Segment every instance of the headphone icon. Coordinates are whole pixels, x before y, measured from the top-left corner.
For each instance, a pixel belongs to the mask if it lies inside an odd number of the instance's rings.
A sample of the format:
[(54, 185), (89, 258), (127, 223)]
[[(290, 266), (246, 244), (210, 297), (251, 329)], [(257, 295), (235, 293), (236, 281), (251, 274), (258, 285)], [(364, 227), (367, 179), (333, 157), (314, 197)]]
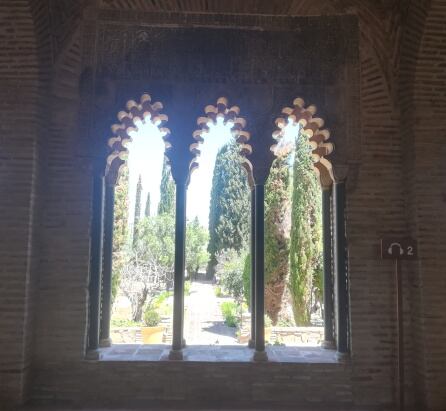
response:
[(399, 254), (402, 255), (404, 254), (404, 250), (401, 245), (400, 243), (395, 242), (391, 244), (390, 245), (388, 249), (388, 253), (389, 255), (393, 255), (393, 247), (398, 247), (399, 249)]

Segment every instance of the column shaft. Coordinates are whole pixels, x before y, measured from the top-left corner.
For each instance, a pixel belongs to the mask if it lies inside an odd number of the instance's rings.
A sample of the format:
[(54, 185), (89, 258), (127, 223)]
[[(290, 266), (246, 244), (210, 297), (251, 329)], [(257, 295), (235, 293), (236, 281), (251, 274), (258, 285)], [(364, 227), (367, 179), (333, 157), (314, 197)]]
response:
[(89, 327), (88, 350), (93, 351), (98, 349), (99, 345), (100, 303), (101, 299), (101, 284), (102, 262), (103, 224), (103, 210), (104, 188), (104, 177), (99, 173), (95, 173), (93, 180), (93, 193), (92, 216), (91, 228), (90, 263), (89, 301)]
[(255, 351), (254, 360), (266, 360), (265, 343), (264, 316), (264, 184), (259, 185), (255, 185), (255, 272)]
[(348, 289), (346, 263), (346, 243), (345, 220), (345, 182), (340, 182), (334, 184), (334, 205), (335, 223), (334, 227), (335, 235), (334, 250), (335, 262), (336, 284), (337, 298), (338, 302), (337, 313), (338, 317), (337, 322), (337, 349), (340, 354), (344, 354), (348, 353), (349, 347), (349, 335), (348, 322), (349, 324)]
[(250, 348), (254, 348), (256, 337), (255, 326), (256, 328), (256, 303), (255, 305), (256, 297), (255, 264), (255, 260), (256, 234), (255, 227), (256, 221), (255, 190), (254, 187), (251, 191), (251, 216), (250, 249), (250, 262), (251, 266), (250, 275), (250, 301), (251, 323), (251, 336), (249, 344)]
[(100, 340), (100, 346), (110, 346), (111, 342), (110, 337), (111, 306), (112, 300), (112, 278), (113, 256), (113, 239), (114, 217), (114, 209), (115, 189), (114, 185), (106, 184), (105, 191), (104, 224), (103, 253), (103, 267), (102, 290), (102, 310)]
[(175, 251), (174, 274), (174, 296), (173, 319), (173, 334), (172, 349), (170, 355), (171, 359), (182, 359), (183, 338), (184, 306), (184, 284), (185, 262), (185, 245), (186, 223), (186, 183), (182, 184), (176, 184), (176, 205), (175, 228)]
[(322, 214), (323, 236), (323, 250), (324, 272), (323, 294), (324, 300), (324, 347), (329, 348), (335, 348), (334, 333), (334, 306), (333, 283), (332, 260), (332, 241), (331, 218), (331, 188), (324, 188), (322, 191)]

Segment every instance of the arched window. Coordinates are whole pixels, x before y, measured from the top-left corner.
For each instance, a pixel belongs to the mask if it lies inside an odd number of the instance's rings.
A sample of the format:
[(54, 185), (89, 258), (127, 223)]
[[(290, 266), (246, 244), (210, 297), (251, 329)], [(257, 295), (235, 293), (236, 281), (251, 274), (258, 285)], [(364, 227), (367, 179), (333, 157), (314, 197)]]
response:
[[(144, 187), (141, 170), (129, 178), (135, 199), (127, 227), (131, 233), (126, 237), (132, 245), (131, 269), (138, 268), (135, 260), (148, 262), (152, 247), (142, 240), (145, 234), (157, 233), (157, 245), (164, 243), (153, 255), (154, 261), (171, 255), (169, 267), (163, 270), (148, 269), (152, 274), (162, 272), (164, 288), (169, 292), (172, 287), (171, 304), (173, 311), (166, 322), (171, 325), (171, 343), (170, 359), (182, 359), (184, 346), (185, 296), (190, 286), (185, 280), (201, 277), (210, 281), (217, 277), (218, 283), (238, 304), (234, 317), (240, 312), (240, 332), (236, 343), (243, 344), (249, 339), (249, 346), (255, 349), (254, 360), (267, 361), (266, 343), (281, 343), (281, 335), (271, 336), (265, 328), (265, 313), (274, 326), (278, 324), (285, 294), (289, 291), (294, 320), (299, 325), (311, 324), (311, 306), (319, 306), (319, 316), (324, 326), (324, 346), (331, 349), (335, 344), (340, 354), (348, 351), (348, 290), (346, 264), (344, 208), (345, 195), (343, 182), (334, 182), (332, 166), (327, 157), (333, 150), (329, 130), (323, 129), (324, 121), (314, 116), (317, 109), (313, 106), (305, 107), (302, 98), (295, 99), (293, 107), (283, 109), (270, 142), (266, 137), (252, 138), (246, 130), (246, 120), (240, 116), (239, 106), (229, 106), (226, 98), (220, 97), (215, 105), (206, 106), (205, 115), (196, 120), (200, 128), (193, 133), (194, 140), (186, 153), (184, 144), (172, 148), (169, 129), (161, 127), (168, 117), (160, 113), (161, 103), (151, 103), (150, 96), (144, 94), (139, 103), (128, 101), (127, 110), (117, 114), (120, 123), (112, 126), (113, 136), (109, 141), (110, 150), (104, 176), (95, 176), (94, 193), (95, 198), (92, 231), (92, 256), (90, 290), (90, 321), (89, 344), (90, 352), (98, 348), (100, 335), (102, 345), (110, 344), (110, 313), (112, 296), (113, 216), (115, 209), (115, 188), (125, 163), (143, 164), (146, 158), (142, 153), (151, 150), (167, 157), (157, 178), (151, 166), (147, 179), (161, 180), (160, 200), (153, 200)], [(231, 156), (236, 173), (230, 174), (229, 162), (219, 168), (202, 162), (204, 175), (196, 174), (195, 185), (192, 172), (197, 169), (200, 144), (212, 138), (216, 140), (210, 146), (213, 158), (219, 147), (217, 129), (223, 130), (221, 143), (226, 143), (222, 149), (222, 158)], [(209, 206), (209, 228), (215, 244), (208, 246), (209, 256), (201, 260), (193, 254), (197, 251), (204, 251), (204, 244), (195, 243), (193, 238), (203, 227), (193, 208), (187, 212), (186, 195), (188, 190), (194, 201), (205, 210), (201, 219)], [(233, 196), (226, 192), (214, 192), (215, 198), (203, 194), (203, 188), (210, 185), (210, 175), (225, 176), (229, 184), (234, 184), (241, 166), (247, 171), (242, 180), (244, 189)], [(139, 276), (136, 283), (143, 295), (133, 311), (135, 319), (140, 318), (147, 299), (145, 293), (160, 290), (150, 283), (156, 276), (152, 275), (148, 285)], [(233, 214), (238, 205), (247, 217), (230, 226), (221, 212), (213, 222), (217, 200)], [(129, 157), (127, 145), (138, 142), (138, 132), (148, 126), (151, 139), (165, 142), (165, 149), (143, 141)], [(237, 285), (224, 280), (226, 262), (232, 271), (237, 264)], [(158, 216), (170, 215), (170, 222), (160, 220), (159, 231), (151, 224), (155, 202)], [(306, 264), (313, 259), (311, 274), (303, 280), (298, 267)], [(315, 201), (295, 203), (293, 197), (298, 191)], [(295, 184), (289, 184), (293, 178), (308, 179), (308, 184), (297, 189)], [(304, 242), (310, 242), (318, 251), (309, 256)], [(186, 333), (191, 343), (200, 343), (186, 326)], [(249, 306), (251, 319), (242, 312), (245, 301)], [(147, 314), (159, 315), (149, 303)], [(303, 226), (305, 221), (307, 231), (292, 229), (297, 225)], [(291, 206), (301, 208), (294, 216)], [(301, 211), (306, 208), (312, 209), (307, 215)], [(163, 203), (162, 196), (170, 197)], [(170, 162), (174, 181), (170, 175)], [(298, 176), (299, 169), (305, 172)], [(170, 240), (170, 249), (165, 243)], [(229, 239), (223, 244), (225, 235)], [(243, 243), (244, 255), (240, 251)], [(231, 246), (235, 254), (230, 255)]]
[[(150, 191), (143, 189), (142, 182), (153, 183), (154, 179), (151, 174), (161, 173), (165, 146), (169, 147), (169, 129), (162, 127), (168, 117), (160, 113), (163, 107), (160, 102), (152, 103), (149, 94), (142, 94), (139, 104), (132, 100), (127, 103), (127, 111), (118, 112), (119, 124), (114, 124), (111, 128), (113, 135), (108, 141), (109, 151), (106, 161), (105, 172), (96, 176), (94, 182), (94, 208), (92, 230), (92, 260), (90, 278), (90, 310), (89, 349), (94, 351), (99, 345), (106, 346), (111, 344), (110, 333), (111, 307), (117, 280), (121, 281), (124, 293), (131, 303), (132, 319), (140, 319), (144, 316), (143, 309), (151, 293), (162, 291), (172, 275), (171, 270), (161, 270), (155, 251), (140, 245), (145, 231), (151, 232), (150, 219)], [(144, 167), (152, 154), (152, 164), (150, 168)], [(157, 276), (148, 276), (144, 273), (150, 269)], [(118, 224), (114, 228), (115, 214)], [(117, 234), (113, 245), (113, 232)], [(127, 164), (131, 165), (130, 173)], [(132, 150), (127, 149), (132, 144)], [(174, 229), (172, 223), (172, 238)], [(157, 160), (160, 167), (156, 167)]]

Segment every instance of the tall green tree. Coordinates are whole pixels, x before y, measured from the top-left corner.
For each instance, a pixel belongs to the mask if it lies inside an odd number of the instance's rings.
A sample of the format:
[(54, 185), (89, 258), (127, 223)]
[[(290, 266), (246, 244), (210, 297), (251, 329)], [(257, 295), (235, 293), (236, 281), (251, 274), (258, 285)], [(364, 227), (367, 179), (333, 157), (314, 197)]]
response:
[(112, 301), (114, 301), (119, 287), (121, 271), (126, 261), (126, 252), (129, 234), (128, 229), (128, 217), (129, 203), (128, 199), (129, 187), (129, 174), (128, 169), (126, 166), (122, 171), (118, 183), (115, 188), (114, 218), (113, 239), (113, 259), (112, 282)]
[(175, 211), (175, 184), (172, 177), (170, 167), (167, 163), (167, 159), (164, 159), (162, 173), (160, 188), (160, 201), (158, 205), (158, 214), (169, 214), (174, 215)]
[(186, 232), (186, 269), (188, 273), (192, 278), (198, 274), (199, 269), (205, 266), (208, 261), (209, 257), (207, 250), (208, 239), (209, 237), (207, 229), (201, 226), (197, 216), (192, 221), (187, 223)]
[(150, 192), (148, 192), (147, 195), (145, 209), (145, 214), (144, 212), (145, 217), (150, 217), (151, 207), (151, 199)]
[(217, 153), (213, 174), (210, 204), (209, 225), (209, 241), (208, 250), (210, 257), (207, 272), (208, 278), (212, 278), (215, 273), (215, 267), (217, 263), (217, 254), (222, 251), (228, 249), (234, 249), (240, 252), (248, 243), (249, 237), (250, 190), (248, 184), (246, 175), (240, 164), (240, 156), (236, 142), (234, 140), (223, 146)]
[(138, 180), (138, 181), (136, 189), (135, 204), (134, 216), (133, 235), (133, 243), (134, 245), (137, 241), (138, 237), (138, 230), (141, 213), (141, 204), (142, 188), (143, 190), (142, 183), (142, 178), (140, 174)]
[(289, 268), (290, 238), (290, 227), (291, 223), (290, 214), (290, 168), (289, 164), (291, 147), (286, 147), (275, 153), (277, 157), (273, 162), (265, 189), (265, 310), (274, 325), (277, 323), (279, 313), (282, 306), (282, 298), (286, 285)]
[(316, 175), (313, 170), (311, 155), (304, 136), (300, 135), (296, 141), (296, 147), (293, 171), (292, 206), (290, 258), (290, 274), (289, 285), (292, 301), (294, 317), (297, 325), (310, 325), (311, 313), (312, 294), (322, 294), (322, 260), (321, 189)]

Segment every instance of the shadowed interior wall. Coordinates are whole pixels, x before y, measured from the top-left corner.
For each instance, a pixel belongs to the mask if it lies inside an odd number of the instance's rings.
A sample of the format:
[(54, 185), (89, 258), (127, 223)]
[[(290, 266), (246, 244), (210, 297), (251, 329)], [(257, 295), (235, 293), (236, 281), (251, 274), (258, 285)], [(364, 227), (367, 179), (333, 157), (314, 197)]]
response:
[[(1, 95), (0, 126), (0, 215), (1, 223), (0, 254), (0, 399), (15, 402), (34, 400), (105, 404), (117, 400), (138, 403), (157, 400), (201, 401), (231, 397), (240, 401), (270, 401), (350, 403), (370, 405), (391, 404), (394, 400), (396, 357), (395, 293), (392, 264), (379, 259), (379, 239), (385, 235), (404, 236), (410, 234), (418, 239), (420, 261), (404, 265), (405, 280), (407, 399), (421, 409), (443, 410), (446, 405), (444, 389), (446, 362), (444, 251), (445, 237), (445, 180), (444, 151), (445, 109), (444, 46), (446, 9), (442, 1), (341, 2), (287, 1), (256, 2), (259, 7), (252, 12), (246, 2), (230, 2), (223, 11), (221, 2), (210, 2), (208, 11), (190, 6), (190, 11), (309, 15), (347, 13), (355, 16), (295, 20), (297, 28), (312, 24), (299, 56), (288, 53), (294, 64), (277, 67), (284, 83), (276, 82), (274, 98), (267, 97), (268, 105), (290, 105), (295, 94), (303, 96), (308, 103), (316, 103), (336, 145), (334, 160), (340, 174), (347, 173), (347, 221), (351, 322), (351, 361), (347, 364), (300, 365), (99, 363), (85, 361), (91, 204), (91, 161), (109, 134), (109, 125), (129, 98), (137, 99), (144, 91), (166, 103), (166, 112), (172, 118), (168, 105), (175, 90), (191, 91), (181, 76), (193, 72), (195, 60), (190, 61), (183, 73), (172, 71), (170, 80), (153, 64), (149, 70), (146, 64), (157, 56), (127, 52), (131, 43), (144, 53), (163, 53), (163, 42), (156, 42), (162, 32), (148, 26), (187, 20), (188, 26), (241, 29), (252, 24), (279, 31), (283, 21), (272, 16), (185, 14), (172, 4), (150, 8), (142, 1), (106, 0), (98, 11), (91, 2), (5, 0), (0, 6), (1, 29), (0, 72)], [(252, 100), (269, 93), (267, 70), (276, 51), (267, 51), (261, 64), (250, 63), (257, 71), (236, 74), (260, 78), (259, 95), (254, 84), (244, 84), (245, 94), (229, 87), (227, 62), (216, 52), (212, 57), (212, 75), (200, 69), (194, 81), (209, 87), (193, 96), (198, 111), (229, 89), (230, 97), (248, 116)], [(335, 66), (339, 57), (329, 51), (317, 29), (339, 23), (345, 38), (337, 45), (338, 31), (331, 32), (335, 46), (359, 53), (357, 63)], [(101, 46), (107, 30), (117, 33), (115, 40)], [(298, 62), (310, 56), (311, 65)], [(165, 7), (168, 13), (151, 13)], [(28, 395), (27, 381), (32, 384)]]

